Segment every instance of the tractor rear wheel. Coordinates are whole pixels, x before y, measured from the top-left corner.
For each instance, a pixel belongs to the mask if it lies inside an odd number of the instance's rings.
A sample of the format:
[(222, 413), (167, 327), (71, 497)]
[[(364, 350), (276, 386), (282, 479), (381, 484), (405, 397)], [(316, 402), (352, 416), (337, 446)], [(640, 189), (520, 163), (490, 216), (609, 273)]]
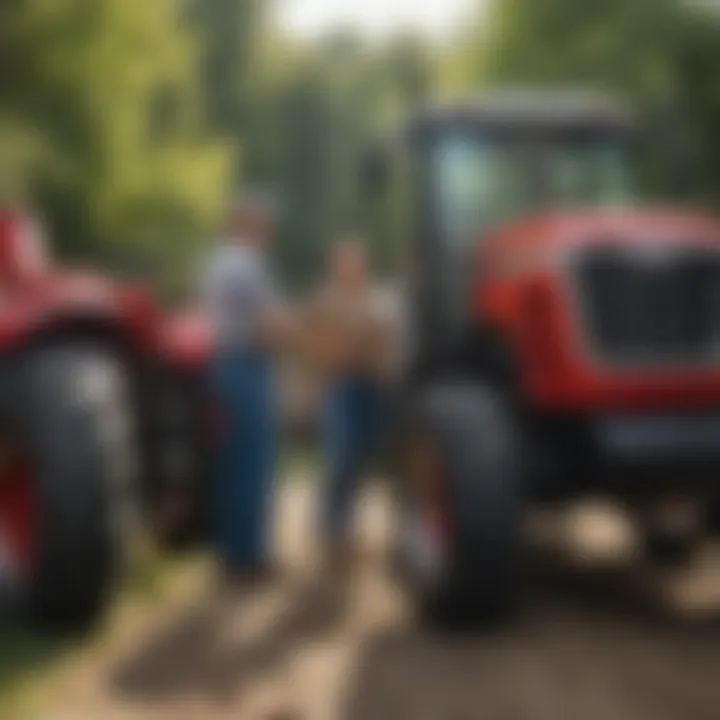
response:
[(37, 349), (21, 364), (13, 434), (26, 457), (24, 524), (24, 555), (15, 579), (21, 609), (36, 623), (56, 628), (80, 628), (92, 623), (103, 610), (117, 577), (123, 555), (123, 534), (132, 515), (132, 479), (134, 472), (134, 446), (127, 385), (121, 365), (110, 350), (87, 343), (67, 342)]
[(517, 438), (507, 410), (491, 389), (479, 385), (449, 384), (429, 390), (409, 415), (404, 432), (399, 492), (401, 518), (400, 522), (399, 565), (404, 579), (426, 620), (440, 629), (464, 628), (498, 620), (511, 614), (518, 602), (521, 588), (521, 529), (522, 493)]

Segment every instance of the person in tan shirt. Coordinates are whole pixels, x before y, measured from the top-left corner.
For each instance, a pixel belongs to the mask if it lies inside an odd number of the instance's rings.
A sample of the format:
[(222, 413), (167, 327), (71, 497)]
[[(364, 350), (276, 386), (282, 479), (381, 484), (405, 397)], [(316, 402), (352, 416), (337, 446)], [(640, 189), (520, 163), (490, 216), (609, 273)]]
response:
[(347, 238), (333, 244), (328, 257), (326, 278), (312, 296), (305, 313), (303, 334), (306, 354), (324, 384), (325, 395), (323, 425), (323, 440), (326, 468), (321, 505), (321, 531), (332, 561), (343, 562), (351, 549), (350, 522), (353, 502), (361, 474), (370, 458), (382, 427), (386, 393), (393, 374), (392, 325), (379, 290), (370, 278), (364, 246), (358, 238)]

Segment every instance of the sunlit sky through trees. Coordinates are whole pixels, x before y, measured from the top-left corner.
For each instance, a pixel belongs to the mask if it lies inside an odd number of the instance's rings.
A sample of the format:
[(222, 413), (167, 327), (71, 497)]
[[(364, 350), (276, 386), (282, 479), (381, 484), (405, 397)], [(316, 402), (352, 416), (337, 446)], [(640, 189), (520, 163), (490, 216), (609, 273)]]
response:
[(339, 26), (351, 28), (371, 37), (382, 36), (406, 29), (418, 30), (431, 37), (441, 37), (450, 31), (471, 14), (473, 6), (482, 5), (476, 0), (281, 0), (278, 4), (278, 20), (284, 28), (299, 35), (312, 37)]

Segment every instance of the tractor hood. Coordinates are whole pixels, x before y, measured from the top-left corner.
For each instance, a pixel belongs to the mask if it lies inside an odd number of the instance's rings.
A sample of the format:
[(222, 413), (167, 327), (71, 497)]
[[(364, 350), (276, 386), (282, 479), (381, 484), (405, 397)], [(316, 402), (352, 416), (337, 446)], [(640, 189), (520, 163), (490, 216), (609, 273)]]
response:
[(118, 284), (99, 275), (78, 271), (68, 271), (60, 273), (48, 273), (21, 284), (0, 285), (0, 350), (5, 350), (24, 345), (31, 337), (60, 328), (79, 327), (119, 331), (130, 344), (128, 348), (143, 354), (153, 350), (159, 310), (152, 296), (142, 286)]
[(680, 245), (698, 245), (720, 247), (720, 217), (700, 211), (659, 207), (640, 209), (611, 209), (545, 213), (526, 217), (508, 225), (479, 244), (481, 255), (488, 251), (505, 271), (532, 267), (536, 262), (544, 265), (577, 249), (594, 245), (653, 245), (666, 244), (676, 247)]

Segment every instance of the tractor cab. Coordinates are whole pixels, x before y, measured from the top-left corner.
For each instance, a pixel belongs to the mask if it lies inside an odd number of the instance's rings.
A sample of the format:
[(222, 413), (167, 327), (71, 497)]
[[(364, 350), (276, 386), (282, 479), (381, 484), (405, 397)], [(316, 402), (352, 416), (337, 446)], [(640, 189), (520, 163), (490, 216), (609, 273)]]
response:
[(631, 112), (612, 100), (592, 94), (574, 92), (504, 91), (484, 94), (479, 100), (422, 111), (412, 120), (403, 145), (412, 176), (412, 216), (416, 219), (411, 246), (412, 264), (422, 282), (414, 291), (413, 307), (418, 309), (421, 332), (437, 348), (439, 337), (448, 342), (465, 331), (468, 319), (470, 277), (478, 270), (476, 259), (479, 245), (488, 234), (520, 218), (550, 211), (570, 211), (590, 208), (628, 206), (638, 198), (633, 157), (635, 122)]
[(633, 118), (620, 107), (598, 98), (572, 94), (549, 96), (504, 94), (484, 98), (482, 102), (465, 106), (460, 110), (447, 109), (418, 116), (411, 127), (413, 152), (422, 157), (427, 175), (425, 204), (434, 212), (437, 241), (447, 247), (464, 246), (481, 234), (517, 217), (540, 211), (629, 204), (636, 196), (631, 146), (634, 129)]

